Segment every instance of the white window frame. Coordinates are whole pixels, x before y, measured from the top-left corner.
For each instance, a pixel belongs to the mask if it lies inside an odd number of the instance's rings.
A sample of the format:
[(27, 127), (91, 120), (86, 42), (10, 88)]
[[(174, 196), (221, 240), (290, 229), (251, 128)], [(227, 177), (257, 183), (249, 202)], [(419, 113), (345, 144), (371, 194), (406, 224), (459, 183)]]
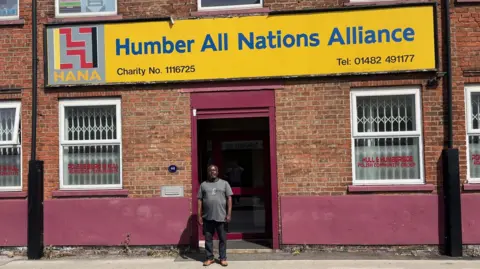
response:
[[(59, 162), (60, 188), (62, 190), (93, 190), (116, 189), (122, 189), (123, 183), (123, 160), (122, 139), (121, 100), (117, 98), (97, 98), (93, 99), (77, 99), (59, 100), (59, 131), (60, 135), (59, 144), (59, 151), (60, 155)], [(64, 185), (63, 156), (63, 146), (74, 145), (94, 145), (97, 144), (110, 144), (115, 145), (119, 144), (120, 148), (120, 184), (86, 185)], [(115, 105), (116, 109), (117, 139), (100, 140), (97, 142), (93, 142), (90, 140), (84, 142), (82, 141), (71, 141), (65, 140), (64, 122), (65, 118), (65, 107), (92, 106), (107, 106), (109, 105)]]
[(197, 0), (197, 9), (200, 11), (207, 11), (226, 10), (232, 10), (247, 9), (258, 8), (262, 8), (264, 4), (264, 0), (260, 0), (260, 3), (258, 4), (237, 5), (224, 6), (206, 7), (202, 7), (202, 0)]
[(17, 0), (17, 15), (13, 16), (0, 16), (0, 21), (10, 20), (14, 20), (19, 19), (20, 11), (20, 0)]
[(11, 141), (0, 141), (0, 148), (6, 147), (19, 146), (20, 148), (20, 186), (12, 186), (4, 187), (0, 186), (0, 192), (7, 191), (21, 191), (23, 187), (23, 148), (21, 143), (20, 143), (18, 134), (19, 132), (21, 112), (21, 101), (9, 101), (7, 102), (0, 102), (0, 109), (11, 108), (16, 108), (14, 127), (16, 131), (13, 133)]
[(471, 95), (473, 93), (480, 93), (480, 85), (465, 85), (465, 105), (466, 135), (466, 148), (467, 170), (467, 174), (466, 178), (468, 183), (480, 183), (480, 178), (471, 178), (470, 173), (470, 169), (471, 161), (469, 155), (470, 154), (469, 139), (468, 139), (470, 135), (480, 135), (480, 129), (476, 130), (472, 129), (472, 123), (471, 110), (472, 112)]
[(108, 16), (117, 15), (118, 13), (118, 0), (114, 0), (115, 2), (115, 9), (114, 11), (100, 12), (90, 12), (80, 13), (64, 14), (60, 13), (59, 6), (59, 0), (55, 0), (55, 14), (56, 18), (61, 18), (80, 17), (87, 17), (104, 16)]
[[(352, 185), (404, 185), (425, 184), (424, 171), (423, 133), (420, 87), (391, 87), (383, 88), (361, 88), (351, 89), (350, 101), (351, 121), (351, 143), (352, 165)], [(355, 139), (362, 138), (402, 137), (412, 137), (413, 135), (419, 138), (419, 160), (420, 178), (403, 180), (398, 179), (392, 180), (387, 179), (365, 180), (356, 180), (356, 173), (355, 148)], [(416, 131), (392, 132), (377, 132), (359, 133), (357, 129), (357, 97), (366, 96), (390, 96), (393, 95), (415, 95), (415, 109)]]

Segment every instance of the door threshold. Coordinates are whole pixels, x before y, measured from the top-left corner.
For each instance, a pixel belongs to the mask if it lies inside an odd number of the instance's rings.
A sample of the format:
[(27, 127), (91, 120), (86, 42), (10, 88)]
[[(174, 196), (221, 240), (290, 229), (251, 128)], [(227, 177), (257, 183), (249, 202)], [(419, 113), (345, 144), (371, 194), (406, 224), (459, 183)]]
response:
[[(227, 253), (232, 254), (245, 254), (268, 253), (273, 253), (276, 252), (272, 249), (271, 244), (272, 240), (250, 239), (246, 240), (240, 239), (238, 240), (227, 240)], [(218, 239), (213, 241), (214, 247), (214, 252), (218, 254), (218, 247), (219, 243)], [(205, 241), (199, 241), (200, 250), (204, 252), (205, 246)]]

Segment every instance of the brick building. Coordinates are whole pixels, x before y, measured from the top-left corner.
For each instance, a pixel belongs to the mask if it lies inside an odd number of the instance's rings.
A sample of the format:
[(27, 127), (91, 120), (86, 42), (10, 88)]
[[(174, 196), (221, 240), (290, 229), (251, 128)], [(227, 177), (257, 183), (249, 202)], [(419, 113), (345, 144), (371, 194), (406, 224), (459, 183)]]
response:
[[(229, 239), (265, 239), (273, 249), (293, 245), (437, 246), (443, 244), (442, 235), (442, 151), (447, 145), (447, 106), (444, 79), (442, 14), (441, 3), (407, 3), (351, 1), (294, 1), (245, 0), (232, 6), (230, 1), (211, 1), (50, 0), (38, 2), (38, 72), (37, 159), (44, 161), (44, 244), (55, 246), (103, 246), (120, 245), (128, 239), (130, 245), (159, 245), (198, 244), (202, 237), (195, 224), (196, 192), (209, 163), (217, 164), (223, 177), (231, 183), (235, 194), (233, 216)], [(0, 219), (0, 246), (25, 246), (27, 241), (27, 181), (31, 147), (32, 101), (31, 2), (22, 0), (0, 0), (0, 114), (2, 125), (1, 143), (0, 214), (8, 217)], [(453, 94), (453, 147), (459, 149), (463, 240), (464, 245), (480, 245), (480, 229), (474, 224), (480, 220), (474, 206), (480, 202), (477, 167), (480, 163), (477, 151), (480, 83), (477, 65), (478, 7), (473, 3), (451, 3)]]

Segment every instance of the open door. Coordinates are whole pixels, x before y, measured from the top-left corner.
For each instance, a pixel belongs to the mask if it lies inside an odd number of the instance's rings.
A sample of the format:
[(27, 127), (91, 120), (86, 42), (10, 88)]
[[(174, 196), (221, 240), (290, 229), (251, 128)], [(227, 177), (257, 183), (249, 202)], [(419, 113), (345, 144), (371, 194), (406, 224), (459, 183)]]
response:
[[(270, 151), (268, 125), (266, 130), (234, 131), (206, 131), (199, 141), (199, 148), (203, 150), (199, 159), (202, 166), (200, 170), (199, 183), (207, 179), (206, 169), (211, 163), (219, 166), (219, 177), (229, 182), (234, 194), (232, 198), (232, 220), (229, 226), (228, 239), (271, 239), (271, 220), (270, 157)], [(241, 125), (237, 123), (242, 119), (232, 119), (230, 124)], [(256, 121), (268, 124), (268, 119), (260, 119)], [(203, 240), (202, 234), (199, 239)]]
[(202, 229), (196, 222), (198, 202), (196, 198), (200, 183), (207, 179), (207, 166), (213, 163), (219, 167), (219, 176), (230, 183), (234, 194), (233, 199), (232, 221), (229, 225), (228, 239), (233, 240), (237, 239), (250, 240), (260, 239), (269, 241), (272, 248), (278, 248), (278, 194), (276, 178), (276, 151), (274, 107), (274, 90), (269, 90), (256, 91), (218, 92), (193, 93), (191, 96), (192, 116), (192, 206), (193, 215), (192, 247), (199, 247), (199, 242), (204, 240)]

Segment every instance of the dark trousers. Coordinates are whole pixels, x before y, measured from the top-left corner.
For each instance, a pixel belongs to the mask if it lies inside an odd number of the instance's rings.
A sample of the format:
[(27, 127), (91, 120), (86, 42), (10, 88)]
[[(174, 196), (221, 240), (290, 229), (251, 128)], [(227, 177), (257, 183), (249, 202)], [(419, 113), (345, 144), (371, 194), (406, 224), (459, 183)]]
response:
[(226, 240), (226, 236), (225, 223), (223, 222), (212, 221), (208, 220), (203, 220), (203, 231), (205, 238), (206, 259), (214, 260), (213, 249), (213, 238), (216, 231), (219, 240), (219, 255), (220, 260), (226, 260), (226, 246), (227, 248)]

